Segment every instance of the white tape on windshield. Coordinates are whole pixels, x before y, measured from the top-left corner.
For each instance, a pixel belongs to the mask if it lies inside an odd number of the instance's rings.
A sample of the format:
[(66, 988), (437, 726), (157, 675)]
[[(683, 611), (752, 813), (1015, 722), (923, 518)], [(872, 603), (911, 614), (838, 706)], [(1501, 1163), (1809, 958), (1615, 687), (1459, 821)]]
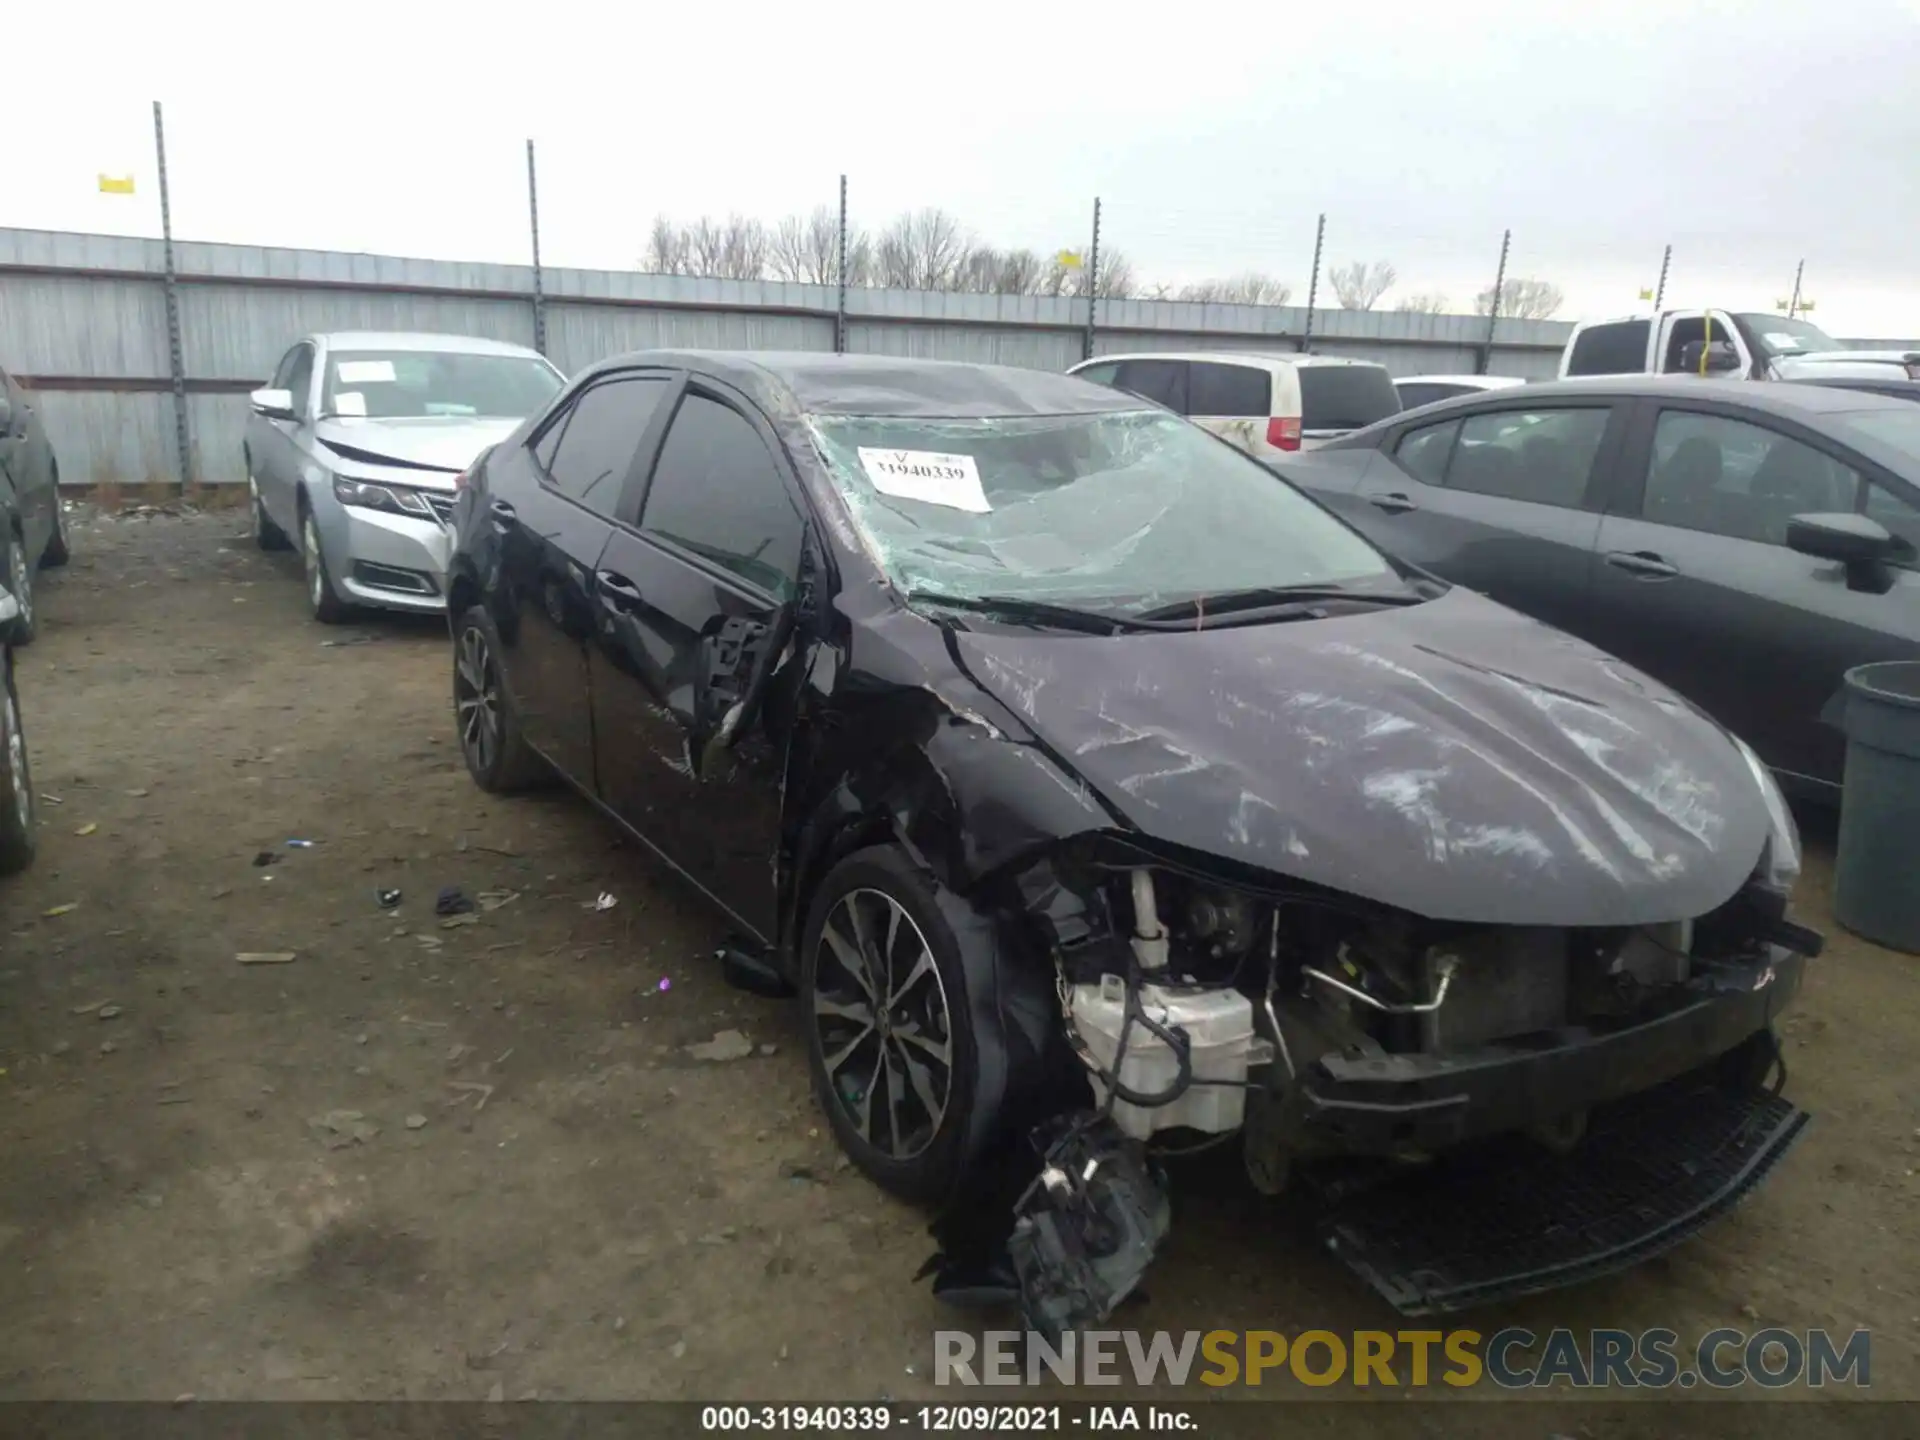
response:
[(974, 459), (971, 455), (859, 447), (858, 456), (874, 488), (882, 494), (978, 513), (991, 511)]
[(336, 367), (337, 379), (340, 384), (392, 383), (397, 379), (393, 361), (384, 360), (338, 361)]
[(337, 392), (334, 398), (334, 412), (341, 416), (365, 417), (368, 413), (364, 396), (357, 392)]

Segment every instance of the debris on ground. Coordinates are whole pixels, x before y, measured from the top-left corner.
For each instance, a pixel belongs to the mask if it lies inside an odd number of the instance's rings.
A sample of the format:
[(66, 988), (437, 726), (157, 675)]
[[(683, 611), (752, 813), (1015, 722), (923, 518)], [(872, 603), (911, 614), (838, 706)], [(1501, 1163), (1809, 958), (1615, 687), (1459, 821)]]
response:
[(405, 1124), (407, 1129), (416, 1131), (424, 1128), (428, 1122), (428, 1117), (420, 1113), (413, 1113), (405, 1117)]
[(790, 1160), (780, 1163), (779, 1172), (782, 1177), (791, 1180), (818, 1182), (819, 1177), (813, 1165), (807, 1162)]
[(444, 943), (439, 937), (425, 934), (419, 934), (414, 937), (423, 948), (433, 950), (441, 948)]
[(236, 954), (236, 961), (243, 965), (264, 965), (292, 963), (296, 957), (296, 952), (286, 952), (240, 952)]
[(56, 918), (70, 913), (78, 908), (78, 902), (70, 902), (50, 907), (42, 912), (44, 918)]
[(439, 891), (435, 903), (435, 915), (448, 917), (470, 913), (474, 910), (474, 902), (457, 886), (446, 886)]
[(757, 1053), (763, 1057), (772, 1057), (778, 1053), (778, 1049), (777, 1045), (770, 1043), (763, 1043), (757, 1047)]
[(472, 912), (450, 915), (439, 922), (441, 930), (449, 930), (471, 925), (478, 924), (482, 918), (480, 914)]
[(103, 1041), (99, 1047), (99, 1054), (108, 1055), (115, 1053), (117, 1047), (113, 1041)]
[(497, 910), (519, 898), (519, 891), (503, 889), (499, 890), (478, 892), (477, 898), (481, 910), (489, 912)]
[(687, 1351), (687, 1344), (683, 1341), (676, 1341), (670, 1348), (671, 1357), (677, 1360), (683, 1358)]
[(101, 1006), (96, 1013), (99, 1020), (108, 1021), (118, 1017), (123, 1013), (122, 1007), (114, 1004), (107, 1004)]
[(251, 863), (254, 868), (265, 868), (274, 865), (279, 857), (274, 851), (263, 850), (256, 853)]
[(376, 891), (377, 904), (384, 909), (391, 909), (398, 905), (402, 898), (402, 891), (397, 888), (384, 888)]
[(477, 1095), (478, 1099), (473, 1107), (476, 1114), (484, 1108), (494, 1091), (494, 1087), (490, 1084), (475, 1082), (449, 1081), (447, 1087), (461, 1092), (465, 1095)]
[(581, 908), (596, 912), (604, 912), (616, 907), (618, 900), (611, 892), (601, 892), (594, 901), (584, 902)]
[(72, 1007), (70, 1013), (76, 1016), (82, 1016), (96, 1012), (110, 1002), (104, 999), (86, 1003)]
[(55, 805), (59, 805), (64, 804), (64, 799), (60, 796), (45, 792), (42, 792), (39, 798), (43, 801)]
[(743, 1059), (753, 1054), (754, 1046), (745, 1034), (737, 1030), (724, 1030), (716, 1033), (712, 1040), (687, 1045), (683, 1048), (696, 1060), (722, 1062)]
[(76, 836), (83, 837), (89, 836), (93, 834), (98, 830), (98, 826), (97, 822), (89, 822), (78, 827), (74, 832)]
[(298, 849), (305, 849), (314, 848), (316, 842), (308, 839), (290, 838), (284, 842), (287, 848)]
[(309, 1131), (330, 1149), (340, 1149), (356, 1143), (365, 1143), (380, 1134), (378, 1125), (367, 1120), (362, 1112), (347, 1110), (333, 1110), (307, 1120)]

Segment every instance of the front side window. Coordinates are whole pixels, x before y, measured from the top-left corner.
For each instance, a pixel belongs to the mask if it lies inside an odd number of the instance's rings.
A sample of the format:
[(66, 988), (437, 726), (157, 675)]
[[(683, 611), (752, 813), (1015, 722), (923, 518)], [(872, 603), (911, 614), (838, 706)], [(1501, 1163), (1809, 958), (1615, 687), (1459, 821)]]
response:
[(523, 418), (543, 408), (563, 385), (557, 370), (537, 357), (478, 353), (412, 350), (404, 351), (334, 351), (328, 355), (322, 401), (322, 415), (375, 418)]
[[(623, 486), (649, 425), (670, 384), (663, 377), (627, 376), (596, 383), (576, 398), (565, 415), (545, 432), (535, 450), (555, 488), (603, 516), (611, 516), (617, 507)], [(559, 437), (549, 452), (548, 445), (556, 433)]]
[(1195, 361), (1189, 365), (1187, 413), (1204, 417), (1267, 417), (1271, 412), (1271, 377), (1268, 371), (1247, 366)]
[(303, 344), (297, 347), (290, 357), (291, 366), (285, 387), (290, 392), (294, 414), (304, 416), (309, 414), (314, 352), (311, 346)]
[(1581, 507), (1611, 412), (1607, 406), (1486, 412), (1465, 418), (1451, 456), (1444, 484), (1450, 489), (1570, 508)]
[(661, 536), (735, 574), (782, 600), (794, 594), (802, 543), (803, 524), (768, 447), (753, 424), (733, 408), (698, 393), (689, 393), (674, 417), (649, 484), (641, 524), (643, 529)]
[(1853, 511), (1861, 479), (1855, 470), (1787, 434), (1725, 416), (1667, 409), (1657, 420), (1642, 507), (1643, 517), (1650, 522), (1776, 545), (1785, 545), (1788, 521), (1797, 514)]
[(1189, 424), (1161, 412), (1144, 410), (1086, 415), (949, 420), (832, 416), (811, 417), (816, 444), (864, 542), (897, 587), (910, 594), (1027, 599), (1136, 612), (1228, 590), (1290, 585), (1399, 584), (1397, 574), (1371, 545), (1262, 466)]
[(1431, 485), (1443, 485), (1447, 467), (1461, 423), (1458, 419), (1408, 432), (1401, 437), (1394, 453), (1395, 461), (1414, 478)]

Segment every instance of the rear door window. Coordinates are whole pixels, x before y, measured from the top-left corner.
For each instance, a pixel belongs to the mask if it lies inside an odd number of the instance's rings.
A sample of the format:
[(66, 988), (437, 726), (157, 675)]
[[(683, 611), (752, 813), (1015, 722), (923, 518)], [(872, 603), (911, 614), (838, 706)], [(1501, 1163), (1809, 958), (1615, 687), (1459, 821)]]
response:
[(1355, 430), (1400, 412), (1404, 406), (1385, 368), (1377, 365), (1302, 364), (1296, 368), (1303, 402), (1301, 420), (1303, 432)]
[(1196, 361), (1189, 365), (1188, 414), (1206, 417), (1268, 417), (1271, 413), (1271, 374), (1263, 369), (1240, 365)]
[(1187, 368), (1184, 362), (1170, 360), (1144, 359), (1121, 362), (1118, 376), (1118, 388), (1163, 405), (1179, 414), (1189, 414)]
[(1606, 406), (1589, 407), (1484, 412), (1465, 418), (1448, 464), (1445, 483), (1449, 489), (1570, 508), (1582, 506), (1612, 411)]
[(656, 376), (625, 376), (597, 383), (573, 400), (558, 442), (549, 455), (542, 453), (561, 422), (550, 428), (534, 450), (543, 461), (550, 481), (557, 489), (602, 516), (614, 516), (625, 482), (646, 431), (669, 387), (667, 378)]
[(1635, 374), (1644, 372), (1651, 328), (1650, 321), (1642, 319), (1589, 326), (1575, 338), (1566, 371), (1567, 376), (1585, 376)]

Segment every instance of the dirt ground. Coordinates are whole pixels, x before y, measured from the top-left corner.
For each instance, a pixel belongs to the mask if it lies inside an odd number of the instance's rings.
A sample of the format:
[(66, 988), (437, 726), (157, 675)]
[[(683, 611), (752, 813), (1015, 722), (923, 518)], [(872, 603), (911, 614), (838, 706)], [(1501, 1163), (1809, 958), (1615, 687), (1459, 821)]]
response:
[[(292, 560), (255, 552), (237, 514), (76, 519), (74, 565), (43, 580), (43, 638), (20, 656), (19, 681), (44, 821), (38, 866), (0, 887), (0, 1394), (10, 1398), (957, 1398), (930, 1383), (931, 1332), (962, 1324), (910, 1278), (929, 1250), (924, 1218), (841, 1167), (807, 1086), (795, 1009), (730, 991), (707, 956), (721, 933), (710, 913), (565, 794), (497, 802), (470, 784), (452, 737), (444, 628), (388, 619), (330, 631), (306, 619)], [(1920, 1398), (1920, 962), (1852, 940), (1827, 920), (1830, 841), (1814, 833), (1800, 912), (1831, 937), (1787, 1026), (1791, 1094), (1817, 1121), (1774, 1178), (1728, 1220), (1632, 1273), (1471, 1318), (1475, 1328), (1573, 1326), (1871, 1328), (1875, 1395)], [(1395, 1316), (1223, 1166), (1178, 1172), (1175, 1231), (1127, 1324), (1139, 1328), (1396, 1328)], [(518, 897), (452, 930), (432, 918), (433, 897), (445, 885)], [(681, 1047), (740, 1028), (760, 1047), (748, 1059), (704, 1063)], [(240, 965), (237, 952), (284, 952), (291, 964)]]

